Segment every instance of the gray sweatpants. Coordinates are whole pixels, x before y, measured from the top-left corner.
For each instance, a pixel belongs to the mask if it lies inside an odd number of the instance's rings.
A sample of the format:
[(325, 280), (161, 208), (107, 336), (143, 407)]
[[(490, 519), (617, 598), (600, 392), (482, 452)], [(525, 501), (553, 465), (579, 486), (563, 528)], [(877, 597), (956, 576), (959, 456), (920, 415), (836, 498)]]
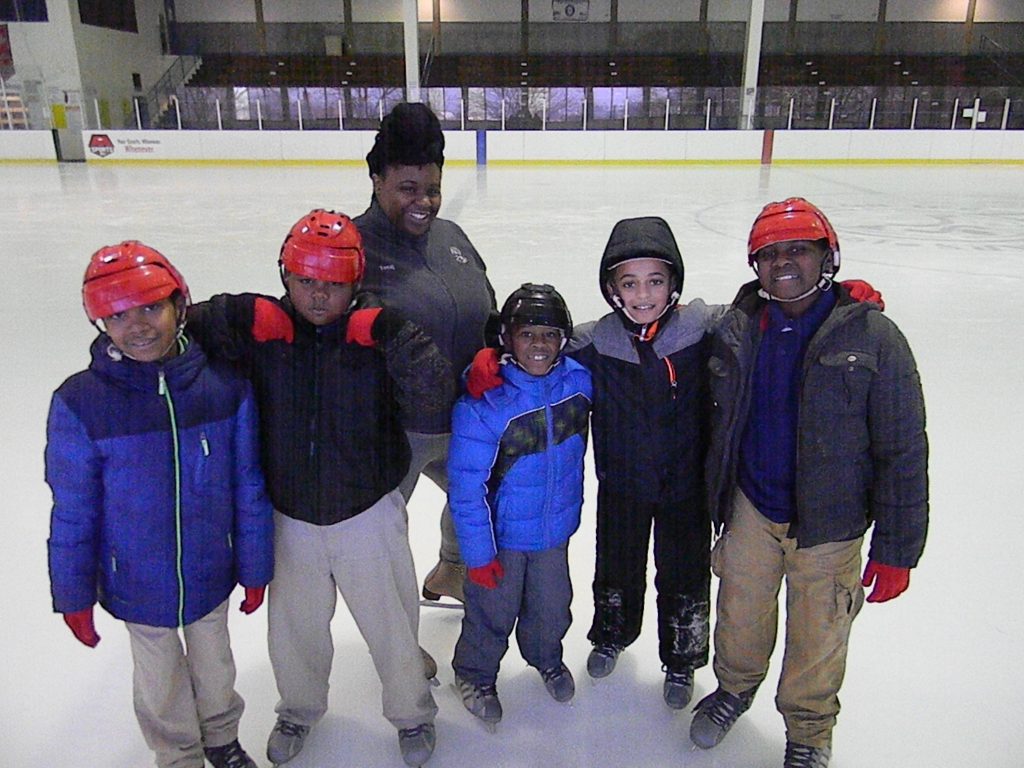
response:
[(204, 617), (184, 627), (179, 636), (179, 629), (127, 623), (134, 666), (133, 692), (136, 715), (145, 740), (155, 754), (158, 768), (204, 768), (204, 747), (224, 746), (237, 738), (239, 720), (244, 708), (243, 698), (234, 690), (236, 673), (227, 626), (228, 600)]
[[(410, 499), (421, 474), (425, 475), (447, 494), (448, 488), (447, 460), (451, 433), (433, 434), (406, 432), (411, 451), (410, 469), (399, 485), (403, 497), (406, 502)], [(441, 541), (439, 556), (442, 561), (456, 564), (461, 563), (460, 551), (450, 508), (446, 501), (440, 517)]]
[(498, 559), (504, 570), (504, 576), (495, 590), (487, 589), (467, 580), (465, 586), (466, 602), (461, 634), (455, 649), (453, 666), (459, 677), (477, 685), (495, 684), (500, 662), (508, 649), (508, 639), (514, 628), (520, 652), (528, 664), (542, 671), (557, 667), (562, 661), (562, 641), (571, 623), (572, 590), (568, 566), (567, 543), (560, 546), (534, 552), (499, 550)]
[(302, 725), (313, 726), (327, 710), (329, 682), (334, 650), (330, 626), (340, 592), (367, 645), (382, 686), (383, 714), (399, 730), (433, 721), (437, 708), (423, 672), (423, 662), (418, 643), (418, 592), (402, 498), (396, 489), (359, 515), (330, 526), (318, 526), (275, 513), (275, 576), (269, 588), (268, 612), (270, 657), (280, 697), (276, 710), (280, 718)]

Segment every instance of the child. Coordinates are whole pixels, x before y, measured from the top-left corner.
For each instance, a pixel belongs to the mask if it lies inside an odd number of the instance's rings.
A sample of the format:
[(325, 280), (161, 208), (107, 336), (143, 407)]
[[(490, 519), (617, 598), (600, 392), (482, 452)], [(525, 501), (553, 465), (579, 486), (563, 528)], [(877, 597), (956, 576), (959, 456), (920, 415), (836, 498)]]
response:
[(594, 448), (598, 479), (596, 571), (593, 587), (595, 614), (588, 637), (594, 646), (587, 660), (588, 673), (596, 679), (612, 673), (618, 654), (640, 635), (648, 553), (653, 522), (660, 659), (665, 673), (662, 698), (671, 709), (684, 709), (692, 695), (694, 669), (707, 663), (709, 642), (710, 526), (705, 497), (704, 462), (709, 440), (708, 356), (711, 342), (707, 331), (716, 315), (699, 299), (677, 308), (683, 284), (684, 264), (669, 225), (658, 216), (621, 220), (614, 226), (601, 260), (599, 278), (602, 292), (614, 312), (578, 330), (571, 354), (592, 371), (595, 385)]
[(47, 427), (46, 478), (54, 497), (48, 552), (54, 606), (79, 641), (92, 648), (100, 641), (92, 621), (95, 601), (127, 624), (134, 663), (134, 704), (140, 727), (161, 768), (203, 768), (204, 756), (217, 768), (256, 768), (236, 739), (244, 702), (234, 689), (236, 672), (227, 631), (227, 600), (238, 579), (245, 587), (244, 614), (257, 610), (272, 574), (272, 513), (258, 464), (256, 409), (249, 385), (230, 372), (208, 364), (202, 349), (183, 332), (189, 288), (165, 256), (137, 241), (100, 248), (91, 258), (82, 287), (86, 315), (102, 331), (91, 347), (91, 365), (62, 384), (52, 399)]
[[(661, 217), (645, 217), (619, 221), (613, 228), (599, 267), (599, 287), (614, 312), (575, 329), (567, 354), (591, 370), (594, 389), (593, 440), (598, 481), (596, 573), (593, 586), (595, 615), (588, 637), (594, 646), (586, 664), (590, 677), (599, 678), (611, 674), (619, 653), (639, 636), (643, 611), (649, 543), (653, 521), (660, 656), (664, 670), (663, 699), (673, 710), (685, 707), (692, 695), (693, 669), (707, 663), (710, 574), (710, 527), (704, 495), (704, 460), (708, 443), (707, 330), (717, 314), (699, 300), (677, 308), (683, 282), (683, 262), (671, 230)], [(469, 375), (468, 389), (476, 393), (494, 385), (493, 355), (480, 353)]]
[(450, 407), (453, 386), (450, 367), (429, 338), (390, 309), (352, 310), (352, 296), (363, 275), (365, 262), (360, 235), (346, 215), (315, 209), (294, 224), (281, 249), (279, 267), (287, 295), (281, 300), (251, 294), (221, 295), (193, 308), (193, 323), (213, 354), (234, 360), (252, 378), (260, 405), (263, 464), (274, 509), (276, 572), (269, 598), (269, 652), (280, 696), (277, 722), (268, 740), (267, 756), (275, 764), (285, 763), (300, 752), (310, 728), (326, 713), (333, 648), (330, 625), (340, 591), (366, 642), (382, 685), (384, 715), (397, 729), (404, 762), (417, 767), (429, 759), (435, 744), (434, 718), (436, 711), (418, 646), (418, 595), (404, 506), (398, 486), (408, 469), (410, 453), (400, 417), (402, 407), (438, 412)]
[(502, 710), (494, 685), (514, 625), (520, 650), (527, 663), (539, 670), (550, 696), (562, 703), (573, 698), (575, 687), (572, 675), (562, 660), (562, 640), (571, 622), (571, 588), (567, 556), (568, 538), (578, 529), (582, 502), (584, 457), (592, 388), (588, 370), (560, 354), (573, 330), (570, 315), (562, 297), (549, 285), (525, 284), (508, 298), (501, 312), (501, 342), (506, 353), (502, 361), (504, 383), (477, 400), (465, 395), (455, 406), (449, 465), (449, 498), (461, 550), (467, 567), (464, 619), (453, 662), (457, 686), (467, 709), (490, 726), (502, 719)]

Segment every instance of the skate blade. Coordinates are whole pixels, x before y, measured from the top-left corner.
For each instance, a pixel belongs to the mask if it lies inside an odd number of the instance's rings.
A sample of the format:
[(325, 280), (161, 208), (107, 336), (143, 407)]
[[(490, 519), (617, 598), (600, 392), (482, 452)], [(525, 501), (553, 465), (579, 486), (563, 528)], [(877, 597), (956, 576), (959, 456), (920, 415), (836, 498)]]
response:
[(419, 603), (421, 607), (441, 608), (445, 609), (462, 610), (464, 609), (464, 604), (456, 601), (440, 600), (442, 599), (434, 600), (421, 599)]

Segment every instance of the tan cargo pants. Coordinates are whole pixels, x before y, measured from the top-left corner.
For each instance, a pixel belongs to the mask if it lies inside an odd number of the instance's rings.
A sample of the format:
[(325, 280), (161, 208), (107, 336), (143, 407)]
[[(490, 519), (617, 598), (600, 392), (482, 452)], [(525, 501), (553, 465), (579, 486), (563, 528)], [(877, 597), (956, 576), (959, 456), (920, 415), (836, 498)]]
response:
[(784, 657), (775, 705), (785, 719), (788, 741), (818, 747), (831, 746), (831, 734), (840, 708), (838, 693), (844, 677), (850, 628), (865, 599), (860, 584), (860, 555), (863, 538), (797, 549), (795, 539), (787, 538), (788, 524), (773, 523), (758, 511), (738, 488), (730, 526), (712, 550), (712, 568), (720, 580), (715, 631), (714, 670), (723, 689), (737, 695), (757, 687), (765, 678), (777, 637), (778, 597), (783, 578), (786, 583), (786, 633)]

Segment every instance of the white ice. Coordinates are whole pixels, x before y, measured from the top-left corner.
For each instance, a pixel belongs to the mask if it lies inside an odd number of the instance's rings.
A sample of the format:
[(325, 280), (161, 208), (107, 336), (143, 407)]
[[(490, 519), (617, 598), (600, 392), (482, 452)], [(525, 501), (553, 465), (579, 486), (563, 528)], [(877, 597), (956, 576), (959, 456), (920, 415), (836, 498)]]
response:
[[(932, 521), (926, 552), (906, 594), (892, 603), (866, 606), (855, 624), (832, 765), (836, 768), (1024, 765), (1024, 605), (1024, 518), (1021, 514), (1022, 348), (1024, 281), (1024, 173), (1020, 167), (728, 167), (448, 168), (442, 214), (460, 223), (483, 255), (501, 298), (525, 280), (553, 282), (565, 295), (577, 320), (593, 319), (608, 310), (597, 290), (596, 263), (615, 220), (656, 213), (671, 223), (687, 263), (684, 297), (727, 303), (750, 274), (744, 252), (748, 227), (763, 202), (804, 195), (827, 211), (840, 234), (843, 277), (866, 278), (883, 291), (887, 313), (906, 333), (921, 368), (929, 420)], [(101, 644), (93, 651), (78, 644), (51, 608), (45, 564), (50, 495), (43, 481), (44, 426), (50, 394), (66, 376), (85, 366), (92, 332), (80, 307), (80, 280), (88, 255), (102, 244), (138, 238), (169, 254), (187, 276), (196, 300), (224, 290), (279, 292), (275, 263), (281, 239), (293, 220), (315, 206), (362, 212), (371, 189), (363, 167), (131, 167), (89, 165), (0, 167), (0, 295), (5, 359), (0, 385), (0, 463), (7, 531), (0, 539), (0, 765), (127, 768), (153, 764), (132, 715), (128, 640), (123, 625), (98, 610)], [(585, 675), (593, 557), (595, 491), (591, 472), (581, 528), (570, 545), (575, 621), (565, 641), (565, 660), (578, 678), (574, 705), (556, 705), (512, 645), (498, 681), (507, 715), (493, 736), (469, 717), (451, 690), (450, 658), (461, 624), (458, 610), (423, 609), (421, 642), (440, 662), (438, 745), (431, 767), (484, 766), (781, 766), (784, 728), (773, 702), (779, 655), (753, 707), (718, 748), (703, 753), (688, 741), (689, 712), (674, 715), (662, 703), (652, 592), (641, 638), (623, 655), (613, 676), (595, 685)], [(394, 732), (380, 714), (379, 685), (355, 625), (339, 602), (330, 710), (291, 766), (401, 766)], [(235, 593), (230, 620), (241, 691), (247, 702), (240, 740), (262, 767), (277, 696), (266, 650), (266, 612), (243, 617)], [(425, 479), (410, 504), (412, 546), (421, 578), (436, 560), (441, 493)], [(695, 701), (715, 687), (708, 666), (698, 672)]]

